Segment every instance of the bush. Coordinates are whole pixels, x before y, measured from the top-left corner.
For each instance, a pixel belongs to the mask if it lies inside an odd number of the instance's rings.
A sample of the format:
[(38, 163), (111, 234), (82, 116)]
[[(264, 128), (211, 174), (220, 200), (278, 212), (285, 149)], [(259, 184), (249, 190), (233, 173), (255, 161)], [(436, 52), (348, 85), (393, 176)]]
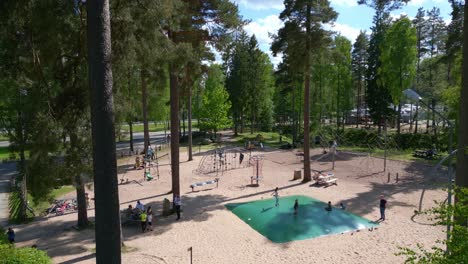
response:
[(8, 242), (5, 232), (0, 226), (0, 263), (3, 264), (47, 264), (52, 263), (51, 259), (48, 256), (44, 251), (39, 250), (35, 248), (17, 248), (13, 245)]
[(34, 248), (16, 248), (12, 245), (6, 244), (0, 244), (0, 259), (2, 264), (48, 264), (53, 262), (51, 260), (48, 256), (44, 251), (41, 251)]

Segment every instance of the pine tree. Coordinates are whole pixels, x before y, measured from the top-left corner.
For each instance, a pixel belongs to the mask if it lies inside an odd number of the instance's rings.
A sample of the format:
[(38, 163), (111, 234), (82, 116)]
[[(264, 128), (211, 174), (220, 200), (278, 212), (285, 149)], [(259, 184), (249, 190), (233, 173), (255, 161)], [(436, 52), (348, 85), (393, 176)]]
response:
[(367, 104), (365, 103), (366, 91), (366, 85), (365, 81), (368, 56), (367, 50), (368, 50), (369, 41), (365, 31), (361, 31), (357, 38), (353, 46), (352, 57), (352, 66), (353, 74), (354, 86), (356, 90), (356, 106), (357, 112), (356, 119), (357, 117), (356, 128), (361, 121), (362, 106), (364, 106), (367, 114)]
[[(462, 70), (462, 85), (460, 93), (459, 126), (458, 132), (457, 159), (457, 164), (456, 173), (455, 184), (460, 187), (468, 187), (468, 118), (468, 78), (467, 80), (468, 72), (468, 67), (467, 63), (463, 63)], [(468, 31), (464, 29), (463, 35), (463, 61), (466, 62), (468, 61)], [(468, 5), (465, 4), (464, 9), (464, 28), (468, 28)], [(463, 224), (466, 225), (466, 222)]]
[(88, 35), (88, 50), (89, 84), (91, 92), (91, 115), (92, 131), (95, 192), (95, 204), (96, 220), (95, 224), (96, 242), (96, 263), (121, 263), (120, 209), (118, 191), (116, 154), (112, 91), (112, 72), (110, 63), (111, 53), (111, 46), (109, 0), (102, 1), (87, 1)]
[(372, 32), (369, 44), (369, 55), (367, 77), (367, 91), (368, 89), (366, 100), (369, 107), (370, 116), (378, 126), (380, 133), (381, 129), (381, 126), (385, 120), (392, 116), (394, 112), (388, 108), (392, 100), (389, 90), (378, 83), (379, 75), (379, 70), (381, 66), (380, 58), (381, 54), (380, 46), (384, 39), (385, 33), (389, 26), (390, 22), (390, 11), (400, 8), (405, 3), (409, 2), (409, 0), (394, 1), (388, 0), (358, 0), (358, 4), (368, 6), (375, 9), (375, 14), (373, 20)]
[(330, 5), (329, 1), (322, 1), (318, 2), (309, 0), (302, 1), (284, 0), (285, 9), (280, 13), (280, 19), (284, 22), (284, 26), (278, 30), (278, 34), (273, 37), (273, 41), (271, 49), (275, 56), (279, 53), (286, 54), (291, 57), (291, 60), (294, 65), (293, 67), (301, 71), (304, 76), (304, 109), (303, 113), (304, 117), (304, 182), (311, 181), (310, 160), (310, 99), (311, 56), (312, 50), (321, 47), (327, 41), (329, 41), (329, 33), (322, 28), (322, 24), (331, 22), (336, 19), (337, 14)]
[[(425, 21), (425, 12), (423, 8), (419, 8), (417, 13), (415, 19), (413, 19), (413, 24), (416, 28), (417, 40), (417, 61), (416, 76), (416, 80), (414, 88), (417, 91), (421, 89), (420, 84), (420, 70), (421, 58), (426, 54), (427, 50), (425, 46), (427, 35), (427, 29)], [(418, 133), (418, 122), (419, 106), (419, 102), (416, 102), (416, 112), (413, 119), (415, 119), (415, 128), (414, 133)]]

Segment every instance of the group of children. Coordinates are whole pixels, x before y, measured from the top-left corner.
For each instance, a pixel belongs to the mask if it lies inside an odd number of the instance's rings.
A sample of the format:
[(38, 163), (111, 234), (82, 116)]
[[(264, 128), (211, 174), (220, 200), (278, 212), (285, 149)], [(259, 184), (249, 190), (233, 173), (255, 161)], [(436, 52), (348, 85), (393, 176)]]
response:
[[(278, 187), (276, 187), (272, 194), (272, 195), (275, 199), (275, 207), (278, 207), (279, 205), (279, 200)], [(294, 211), (294, 215), (297, 215), (299, 206), (299, 202), (298, 199), (295, 199), (294, 205), (293, 207)], [(329, 212), (332, 211), (333, 208), (331, 204), (331, 201), (329, 201), (327, 205), (327, 207), (325, 207), (325, 210)], [(342, 203), (340, 203), (340, 209), (345, 210), (346, 208), (344, 204)]]
[[(380, 214), (381, 216), (378, 221), (385, 221), (385, 213), (387, 205), (387, 200), (385, 200), (383, 195), (382, 195), (378, 198), (380, 198), (379, 204)], [(275, 207), (279, 207), (279, 200), (278, 187), (275, 187), (277, 188), (273, 191), (272, 195), (275, 199)], [(293, 207), (294, 211), (294, 215), (297, 215), (299, 206), (299, 202), (296, 198)], [(333, 211), (333, 207), (330, 200), (327, 205), (324, 209), (329, 212)], [(345, 207), (344, 203), (340, 203), (338, 207), (342, 210), (346, 210), (346, 205)]]
[(135, 220), (140, 220), (141, 224), (142, 232), (149, 231), (153, 231), (152, 225), (153, 217), (153, 212), (151, 206), (149, 206), (145, 211), (145, 207), (143, 203), (142, 203), (138, 200), (136, 205), (134, 209), (131, 204), (130, 206), (129, 204), (127, 211), (127, 216), (132, 219)]
[(136, 208), (140, 210), (141, 210), (141, 212), (139, 216), (140, 217), (142, 232), (149, 231), (153, 231), (152, 224), (153, 216), (153, 212), (151, 206), (148, 206), (148, 207), (145, 212), (145, 208), (143, 204), (138, 200), (137, 203)]

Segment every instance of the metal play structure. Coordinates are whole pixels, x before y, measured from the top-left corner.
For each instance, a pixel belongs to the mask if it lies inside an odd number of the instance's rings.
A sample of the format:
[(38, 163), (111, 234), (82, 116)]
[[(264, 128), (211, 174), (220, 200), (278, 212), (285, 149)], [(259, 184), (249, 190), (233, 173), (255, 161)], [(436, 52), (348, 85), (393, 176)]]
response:
[(209, 151), (203, 156), (197, 168), (193, 172), (198, 175), (207, 175), (212, 176), (212, 174), (218, 175), (222, 175), (226, 171), (235, 169), (244, 168), (250, 166), (249, 161), (251, 157), (249, 153), (245, 153), (239, 148), (233, 148), (229, 149), (225, 148), (217, 148), (217, 149)]

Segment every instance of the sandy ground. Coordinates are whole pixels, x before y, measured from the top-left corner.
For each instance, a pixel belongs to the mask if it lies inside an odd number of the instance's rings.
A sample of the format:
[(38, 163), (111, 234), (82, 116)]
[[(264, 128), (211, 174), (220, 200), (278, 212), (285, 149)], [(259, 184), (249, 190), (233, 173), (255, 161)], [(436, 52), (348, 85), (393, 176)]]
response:
[[(423, 191), (422, 208), (427, 209), (434, 205), (434, 200), (445, 200), (445, 194), (441, 186), (443, 172), (433, 172), (431, 168), (422, 164), (388, 161), (388, 170), (391, 174), (391, 182), (387, 183), (387, 173), (382, 173), (384, 160), (340, 152), (336, 158), (334, 174), (338, 177), (338, 186), (317, 187), (307, 183), (302, 185), (300, 180), (292, 181), (294, 170), (303, 168), (301, 161), (294, 151), (273, 150), (261, 152), (264, 156), (263, 177), (259, 187), (248, 186), (254, 168), (250, 167), (226, 171), (222, 174), (199, 175), (195, 173), (204, 154), (195, 154), (194, 161), (186, 162), (186, 153), (181, 154), (181, 188), (183, 207), (182, 219), (175, 222), (175, 216), (161, 217), (163, 198), (173, 199), (167, 193), (170, 189), (170, 168), (167, 156), (160, 161), (160, 179), (147, 182), (142, 181), (143, 171), (135, 171), (127, 165), (121, 165), (119, 178), (139, 181), (142, 185), (134, 183), (119, 185), (120, 202), (122, 210), (139, 199), (147, 205), (151, 205), (156, 215), (153, 232), (142, 233), (136, 225), (124, 226), (125, 244), (136, 251), (122, 254), (123, 263), (189, 263), (189, 247), (193, 247), (193, 263), (403, 263), (404, 257), (394, 255), (399, 251), (398, 247), (415, 247), (417, 243), (430, 247), (439, 239), (444, 239), (443, 228), (432, 226), (424, 216), (414, 216), (414, 211), (418, 209)], [(271, 192), (278, 185), (280, 195), (307, 195), (323, 201), (330, 201), (334, 204), (345, 203), (349, 211), (371, 220), (379, 219), (379, 195), (383, 194), (388, 201), (387, 218), (375, 231), (364, 230), (281, 244), (273, 243), (251, 228), (223, 206), (227, 203), (249, 201), (271, 197)], [(38, 248), (46, 250), (56, 263), (94, 263), (94, 233), (92, 229), (78, 232), (71, 228), (76, 222), (76, 213), (66, 215), (43, 218), (27, 225), (16, 226), (18, 246), (29, 246), (36, 244)], [(216, 178), (220, 177), (219, 188), (209, 185), (192, 192), (189, 184)], [(327, 156), (311, 164), (314, 169), (332, 168), (331, 157)], [(313, 161), (322, 156), (320, 150), (312, 150)], [(95, 214), (92, 208), (88, 211), (91, 218)], [(399, 183), (395, 182), (395, 174), (399, 173)], [(246, 153), (244, 162), (248, 161), (250, 154)], [(127, 158), (128, 165), (133, 162), (133, 158)], [(203, 159), (209, 163), (210, 156)]]

